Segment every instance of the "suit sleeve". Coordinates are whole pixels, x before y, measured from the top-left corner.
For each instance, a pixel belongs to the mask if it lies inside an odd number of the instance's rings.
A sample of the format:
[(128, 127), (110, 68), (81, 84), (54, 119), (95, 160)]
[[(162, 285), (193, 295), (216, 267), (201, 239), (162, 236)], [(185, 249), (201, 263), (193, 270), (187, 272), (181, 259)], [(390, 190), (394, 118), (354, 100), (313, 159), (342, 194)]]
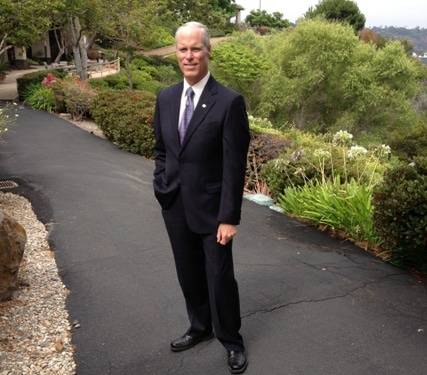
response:
[(159, 97), (158, 95), (156, 102), (155, 112), (154, 117), (154, 131), (155, 135), (154, 156), (155, 163), (154, 176), (154, 188), (158, 187), (162, 184), (163, 177), (165, 170), (165, 154), (166, 156), (165, 148), (162, 137), (161, 128)]
[(247, 155), (250, 139), (249, 127), (245, 103), (243, 97), (238, 95), (231, 103), (226, 116), (223, 129), (223, 170), (221, 196), (220, 207), (218, 217), (218, 222), (227, 224), (238, 225), (240, 221), (242, 200), (246, 169)]

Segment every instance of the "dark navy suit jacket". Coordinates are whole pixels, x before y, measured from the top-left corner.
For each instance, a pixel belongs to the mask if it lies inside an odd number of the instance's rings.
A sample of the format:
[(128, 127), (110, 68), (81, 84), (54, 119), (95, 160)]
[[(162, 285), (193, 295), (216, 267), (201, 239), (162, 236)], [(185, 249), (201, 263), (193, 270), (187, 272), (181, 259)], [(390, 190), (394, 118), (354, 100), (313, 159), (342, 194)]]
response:
[(250, 138), (247, 115), (243, 96), (221, 85), (211, 76), (206, 85), (195, 109), (182, 144), (179, 142), (178, 127), (180, 104), (183, 87), (183, 82), (161, 91), (157, 98), (154, 121), (156, 142), (155, 150), (154, 192), (163, 210), (168, 210), (179, 192), (184, 206), (186, 219), (191, 230), (197, 233), (215, 233), (219, 223), (224, 223), (237, 225), (240, 221), (242, 198), (244, 184), (247, 154)]

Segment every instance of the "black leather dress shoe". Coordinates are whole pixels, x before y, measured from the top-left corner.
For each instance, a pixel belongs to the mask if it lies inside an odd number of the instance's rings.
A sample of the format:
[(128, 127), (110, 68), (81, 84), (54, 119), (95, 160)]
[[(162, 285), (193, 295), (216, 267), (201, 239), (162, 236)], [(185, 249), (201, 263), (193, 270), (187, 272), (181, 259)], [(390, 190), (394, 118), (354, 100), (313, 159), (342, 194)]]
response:
[(172, 351), (177, 352), (183, 351), (191, 348), (199, 343), (203, 341), (207, 341), (213, 338), (214, 336), (212, 332), (211, 333), (198, 335), (192, 335), (187, 333), (171, 342), (170, 345)]
[(232, 350), (228, 351), (228, 365), (229, 369), (232, 374), (239, 374), (243, 373), (246, 369), (248, 365), (248, 361), (246, 355), (244, 351), (243, 351)]

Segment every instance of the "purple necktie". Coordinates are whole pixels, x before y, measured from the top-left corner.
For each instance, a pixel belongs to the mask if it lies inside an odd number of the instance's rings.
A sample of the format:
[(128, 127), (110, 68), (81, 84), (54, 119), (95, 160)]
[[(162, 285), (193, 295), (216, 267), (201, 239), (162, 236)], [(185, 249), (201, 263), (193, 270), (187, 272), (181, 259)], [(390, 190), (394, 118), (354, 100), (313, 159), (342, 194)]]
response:
[(179, 131), (180, 143), (182, 144), (189, 124), (193, 114), (194, 110), (194, 105), (193, 101), (194, 93), (193, 89), (190, 86), (186, 91), (186, 96), (187, 98), (184, 111), (178, 130)]

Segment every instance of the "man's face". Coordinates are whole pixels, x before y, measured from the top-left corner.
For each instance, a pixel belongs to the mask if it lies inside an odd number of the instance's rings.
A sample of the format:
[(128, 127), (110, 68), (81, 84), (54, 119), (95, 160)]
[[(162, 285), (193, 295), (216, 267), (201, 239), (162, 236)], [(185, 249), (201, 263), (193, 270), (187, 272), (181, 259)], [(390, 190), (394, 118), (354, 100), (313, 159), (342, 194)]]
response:
[(202, 79), (207, 74), (210, 51), (203, 43), (203, 31), (200, 29), (185, 29), (178, 33), (176, 41), (176, 53), (180, 68), (185, 78), (190, 85), (193, 85)]

